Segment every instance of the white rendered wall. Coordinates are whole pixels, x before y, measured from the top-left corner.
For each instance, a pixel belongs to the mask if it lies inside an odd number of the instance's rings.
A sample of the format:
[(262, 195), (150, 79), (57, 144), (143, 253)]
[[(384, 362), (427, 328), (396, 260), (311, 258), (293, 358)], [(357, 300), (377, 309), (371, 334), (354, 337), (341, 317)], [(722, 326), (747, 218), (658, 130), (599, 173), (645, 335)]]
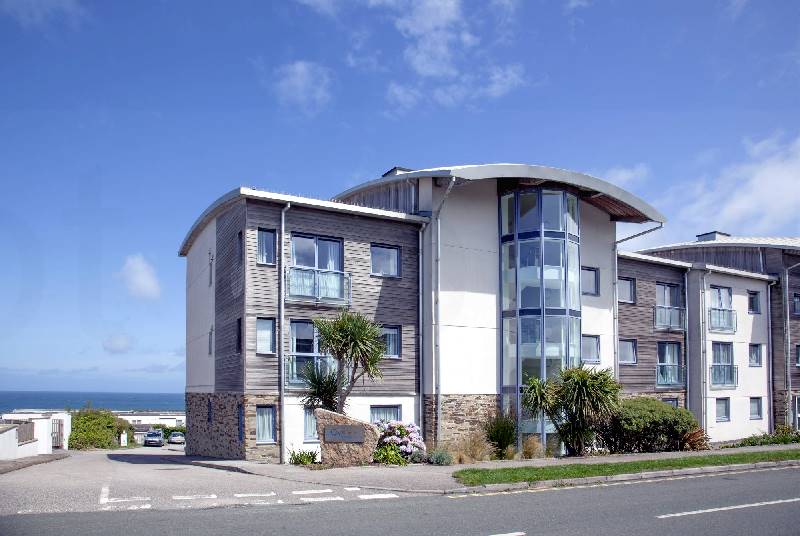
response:
[[(72, 417), (69, 412), (31, 411), (18, 411), (16, 412), (3, 414), (1, 418), (10, 420), (17, 419), (38, 419), (47, 418), (51, 420), (51, 433), (52, 431), (52, 420), (60, 419), (63, 423), (62, 433), (63, 439), (63, 450), (68, 450), (68, 441), (71, 434), (71, 421)], [(52, 436), (48, 442), (52, 451)], [(37, 430), (36, 437), (39, 438)]]
[(216, 258), (216, 220), (211, 220), (201, 232), (186, 256), (186, 392), (214, 392), (214, 347), (209, 356), (208, 347), (209, 330), (214, 324), (214, 285), (209, 285), (209, 252)]
[[(418, 423), (416, 396), (352, 396), (348, 399), (346, 414), (353, 418), (369, 422), (370, 418), (370, 406), (375, 405), (385, 406), (390, 405), (401, 405), (401, 421)], [(284, 443), (285, 459), (288, 460), (290, 450), (313, 450), (319, 453), (319, 442), (315, 440), (306, 440), (304, 436), (305, 425), (304, 418), (304, 408), (301, 398), (287, 396), (284, 400), (284, 408), (285, 426), (284, 431), (286, 439)]]
[(0, 433), (0, 460), (9, 460), (18, 458), (17, 437), (17, 428), (12, 428)]
[[(769, 338), (767, 312), (769, 307), (766, 301), (767, 285), (764, 281), (710, 272), (707, 277), (707, 286), (732, 287), (732, 304), (737, 316), (737, 330), (734, 334), (726, 333), (707, 332), (706, 337), (707, 366), (704, 372), (708, 377), (707, 402), (707, 432), (713, 442), (728, 441), (743, 438), (768, 431), (768, 419), (771, 409), (771, 402), (768, 395), (768, 343)], [(738, 385), (731, 389), (711, 388), (709, 368), (713, 361), (712, 342), (732, 342), (734, 363), (738, 368)], [(730, 422), (716, 422), (716, 397), (730, 397)], [(762, 344), (762, 367), (749, 367), (749, 345), (751, 344)], [(748, 290), (760, 292), (761, 314), (748, 314)], [(762, 397), (762, 420), (750, 420), (750, 397)], [(707, 307), (710, 307), (710, 298), (707, 298)]]
[(43, 417), (41, 418), (31, 419), (34, 424), (34, 436), (36, 440), (37, 448), (36, 454), (48, 454), (52, 453), (52, 432), (51, 421), (49, 417)]
[[(186, 424), (186, 419), (185, 414), (145, 414), (128, 413), (124, 414), (117, 414), (118, 417), (127, 421), (132, 424), (146, 424), (151, 425), (160, 424), (168, 427), (185, 426)], [(177, 423), (180, 419), (180, 424)]]
[[(440, 333), (440, 386), (442, 394), (489, 394), (497, 392), (498, 374), (498, 334), (497, 327), (499, 280), (498, 198), (495, 181), (482, 181), (455, 187), (447, 198), (441, 216), (441, 272), (440, 305), (441, 318)], [(440, 196), (444, 192), (433, 192)]]
[(582, 295), (582, 335), (600, 335), (600, 364), (594, 367), (614, 369), (614, 338), (613, 305), (614, 242), (616, 238), (616, 225), (610, 218), (608, 214), (582, 201), (580, 205), (581, 235), (580, 246), (581, 266), (599, 268), (599, 296)]

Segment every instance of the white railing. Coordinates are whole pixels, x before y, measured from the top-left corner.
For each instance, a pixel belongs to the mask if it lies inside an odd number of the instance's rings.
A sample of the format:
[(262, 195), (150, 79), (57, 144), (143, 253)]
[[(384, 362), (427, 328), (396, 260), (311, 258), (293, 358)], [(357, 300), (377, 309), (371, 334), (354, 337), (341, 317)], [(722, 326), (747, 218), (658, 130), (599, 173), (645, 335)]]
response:
[(301, 389), (307, 387), (303, 376), (307, 366), (313, 365), (317, 371), (323, 373), (336, 372), (337, 368), (337, 362), (333, 357), (324, 355), (303, 355), (293, 354), (286, 357), (286, 387)]
[(736, 387), (738, 384), (738, 366), (730, 364), (712, 364), (710, 368), (711, 384), (712, 387)]
[(737, 320), (736, 311), (732, 309), (710, 308), (709, 311), (709, 330), (714, 331), (731, 332), (735, 332), (737, 327)]
[(349, 306), (351, 302), (351, 277), (349, 273), (337, 271), (302, 267), (288, 267), (285, 274), (287, 291), (286, 296), (287, 301), (300, 301)]
[(684, 308), (680, 307), (664, 306), (656, 305), (654, 308), (654, 327), (658, 329), (680, 330), (684, 330), (684, 318), (685, 312)]
[(656, 366), (656, 385), (660, 387), (667, 386), (682, 386), (685, 381), (685, 367), (680, 365), (666, 364), (660, 364)]

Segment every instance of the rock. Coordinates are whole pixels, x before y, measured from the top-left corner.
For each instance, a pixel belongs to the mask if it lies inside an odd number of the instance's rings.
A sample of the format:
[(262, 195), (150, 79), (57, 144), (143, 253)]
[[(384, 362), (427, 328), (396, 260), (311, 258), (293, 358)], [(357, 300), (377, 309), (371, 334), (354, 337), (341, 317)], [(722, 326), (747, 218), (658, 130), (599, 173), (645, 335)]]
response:
[[(317, 409), (313, 412), (316, 418), (318, 436), (320, 440), (321, 460), (323, 464), (334, 466), (346, 466), (363, 465), (371, 463), (373, 454), (378, 442), (380, 435), (377, 427), (370, 423), (362, 421), (334, 412), (322, 409)], [(325, 440), (325, 427), (336, 425), (355, 426), (363, 428), (363, 442), (329, 442)]]

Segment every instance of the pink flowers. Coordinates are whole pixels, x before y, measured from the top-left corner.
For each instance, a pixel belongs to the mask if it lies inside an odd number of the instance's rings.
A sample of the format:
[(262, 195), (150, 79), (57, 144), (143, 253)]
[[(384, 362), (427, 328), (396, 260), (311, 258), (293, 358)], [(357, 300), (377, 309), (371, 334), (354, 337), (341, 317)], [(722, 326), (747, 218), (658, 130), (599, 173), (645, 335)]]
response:
[(376, 423), (381, 433), (379, 441), (379, 445), (396, 445), (401, 453), (406, 458), (410, 458), (413, 453), (417, 451), (425, 452), (425, 445), (422, 439), (419, 427), (413, 423), (409, 423), (405, 424), (399, 421), (380, 421)]

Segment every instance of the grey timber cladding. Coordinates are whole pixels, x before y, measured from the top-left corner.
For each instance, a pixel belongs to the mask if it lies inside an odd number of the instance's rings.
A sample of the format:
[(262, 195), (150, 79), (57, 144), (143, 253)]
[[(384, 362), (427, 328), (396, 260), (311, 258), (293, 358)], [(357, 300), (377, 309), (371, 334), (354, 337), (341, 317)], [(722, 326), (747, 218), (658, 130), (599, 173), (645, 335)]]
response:
[(677, 248), (673, 250), (661, 250), (648, 253), (650, 255), (688, 262), (696, 262), (733, 268), (756, 273), (769, 273), (764, 261), (760, 248), (746, 247), (710, 247)]
[(237, 319), (242, 318), (244, 310), (244, 268), (238, 253), (237, 235), (245, 227), (245, 205), (243, 201), (235, 204), (217, 217), (215, 273), (215, 390), (241, 392), (244, 387), (243, 362), (241, 353), (236, 349), (237, 333)]
[[(296, 233), (337, 238), (343, 241), (343, 271), (351, 273), (352, 295), (351, 310), (359, 312), (381, 324), (401, 327), (401, 359), (385, 359), (382, 364), (383, 380), (376, 382), (359, 382), (352, 394), (395, 394), (416, 392), (418, 377), (417, 319), (418, 303), (418, 225), (293, 206), (286, 212), (283, 250), (287, 267), (292, 265), (291, 236)], [(274, 229), (278, 238), (280, 227), (280, 215), (283, 205), (255, 200), (247, 200), (246, 259), (246, 296), (245, 383), (247, 392), (273, 394), (278, 392), (278, 372), (277, 355), (256, 354), (255, 318), (274, 318), (276, 322), (276, 346), (278, 329), (284, 332), (284, 356), (290, 353), (290, 321), (335, 317), (339, 311), (338, 307), (285, 302), (285, 326), (279, 326), (278, 265), (256, 265), (258, 228)], [(371, 243), (399, 246), (401, 250), (401, 278), (384, 278), (371, 276)]]
[[(620, 258), (618, 266), (619, 278), (634, 278), (636, 287), (636, 304), (619, 303), (619, 339), (635, 339), (637, 343), (637, 361), (635, 365), (619, 364), (619, 377), (625, 392), (634, 392), (653, 393), (663, 391), (656, 387), (656, 368), (658, 360), (658, 342), (676, 342), (681, 344), (681, 365), (686, 365), (686, 349), (683, 332), (658, 330), (654, 328), (654, 308), (656, 304), (656, 284), (660, 282), (679, 285), (683, 296), (684, 279), (684, 269), (650, 263), (643, 261)], [(673, 386), (670, 391), (676, 390)]]

